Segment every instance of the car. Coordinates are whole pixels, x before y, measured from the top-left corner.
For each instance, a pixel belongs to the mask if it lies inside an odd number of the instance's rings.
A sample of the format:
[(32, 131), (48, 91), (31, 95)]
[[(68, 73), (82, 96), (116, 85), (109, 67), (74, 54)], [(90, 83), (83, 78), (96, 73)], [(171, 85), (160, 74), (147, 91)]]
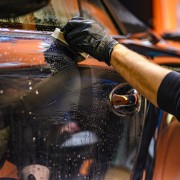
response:
[[(53, 179), (113, 179), (120, 177), (136, 179), (158, 177), (162, 178), (157, 171), (158, 167), (154, 161), (160, 162), (164, 156), (159, 153), (155, 154), (156, 143), (160, 149), (164, 146), (161, 132), (173, 122), (178, 124), (175, 118), (151, 104), (133, 88), (110, 66), (96, 60), (90, 56), (81, 62), (84, 57), (62, 42), (52, 37), (55, 28), (62, 28), (73, 16), (81, 16), (94, 19), (100, 23), (115, 39), (129, 48), (146, 56), (156, 63), (178, 70), (180, 53), (178, 48), (173, 48), (161, 37), (156, 34), (126, 9), (118, 0), (86, 1), (60, 1), (52, 0), (50, 4), (38, 11), (18, 18), (0, 19), (0, 83), (0, 93), (1, 99), (0, 103), (1, 135), (1, 164), (0, 178), (26, 179), (30, 178)], [(168, 61), (158, 60), (162, 56), (175, 58)], [(160, 135), (158, 141), (156, 136), (157, 128)], [(75, 60), (80, 62), (76, 64)], [(163, 174), (167, 172), (162, 170)]]

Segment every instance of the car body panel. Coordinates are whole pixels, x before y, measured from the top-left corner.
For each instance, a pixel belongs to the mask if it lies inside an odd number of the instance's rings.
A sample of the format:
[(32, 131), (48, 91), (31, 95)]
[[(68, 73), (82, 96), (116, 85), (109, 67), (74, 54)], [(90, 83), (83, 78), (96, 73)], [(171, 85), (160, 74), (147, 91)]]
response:
[[(31, 28), (35, 30), (1, 29), (0, 52), (0, 71), (1, 85), (0, 94), (1, 98), (0, 103), (1, 110), (10, 120), (10, 125), (13, 131), (11, 136), (9, 150), (9, 160), (18, 166), (19, 169), (34, 162), (53, 167), (54, 180), (60, 175), (65, 178), (75, 178), (79, 172), (85, 174), (86, 178), (103, 178), (107, 172), (114, 172), (114, 167), (121, 172), (131, 173), (133, 178), (142, 178), (146, 168), (147, 159), (149, 151), (149, 147), (156, 131), (157, 125), (161, 116), (161, 110), (146, 102), (142, 96), (141, 108), (139, 112), (126, 116), (117, 115), (112, 112), (109, 106), (109, 94), (117, 85), (126, 83), (124, 79), (109, 66), (90, 57), (78, 64), (74, 63), (74, 59), (78, 60), (79, 55), (61, 42), (54, 41), (51, 37), (51, 31), (35, 31), (36, 27), (33, 23), (28, 26), (28, 24), (24, 24), (23, 28)], [(130, 22), (126, 18), (124, 22), (118, 17), (112, 21), (96, 3), (93, 2), (89, 5), (87, 1), (81, 1), (85, 12), (84, 17), (93, 17), (106, 27), (108, 32), (121, 43), (134, 50), (144, 55), (149, 57), (155, 62), (161, 65), (166, 65), (171, 68), (179, 68), (179, 50), (172, 48), (135, 18), (135, 21), (142, 26), (139, 33), (139, 26), (133, 31), (127, 31), (125, 24), (129, 27), (136, 26), (133, 15)], [(77, 2), (73, 0), (74, 6), (68, 7), (74, 12), (59, 24), (63, 26), (65, 21), (69, 20), (78, 10)], [(113, 10), (119, 8), (119, 3), (116, 1), (116, 6), (112, 6), (115, 2), (103, 1), (109, 4), (111, 15), (115, 15)], [(153, 170), (148, 166), (149, 170), (145, 176), (151, 178), (153, 175)], [(31, 14), (23, 19), (28, 21), (37, 16)], [(78, 138), (83, 141), (80, 148), (74, 140)], [(82, 136), (83, 132), (89, 141), (89, 145)], [(117, 26), (118, 22), (112, 23), (117, 20), (122, 23), (118, 30)], [(67, 147), (72, 140), (71, 148)], [(78, 164), (78, 168), (74, 168), (74, 164)], [(153, 37), (153, 40), (148, 40), (149, 37)], [(42, 12), (49, 12), (47, 9)], [(58, 5), (56, 0), (54, 5)], [(79, 154), (83, 155), (79, 159)], [(88, 161), (89, 166), (85, 165)], [(121, 7), (125, 12), (127, 10)], [(81, 169), (81, 164), (84, 169)]]

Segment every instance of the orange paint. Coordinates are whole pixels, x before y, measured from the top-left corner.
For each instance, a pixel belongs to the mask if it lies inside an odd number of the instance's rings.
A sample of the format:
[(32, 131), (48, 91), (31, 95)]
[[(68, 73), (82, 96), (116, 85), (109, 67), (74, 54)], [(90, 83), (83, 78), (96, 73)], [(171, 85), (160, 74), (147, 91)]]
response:
[(168, 124), (166, 119), (164, 119), (164, 122), (162, 122), (156, 150), (157, 151), (156, 156), (156, 161), (155, 165), (154, 172), (153, 180), (171, 180), (180, 179), (180, 169), (179, 171), (180, 163), (179, 149), (180, 147), (179, 141), (180, 133), (180, 123), (174, 118), (173, 118), (170, 123), (171, 124)]
[(115, 26), (112, 21), (109, 17), (105, 12), (105, 11), (102, 10), (102, 8), (100, 8), (92, 3), (90, 3), (86, 1), (82, 1), (82, 7), (88, 12), (90, 12), (96, 20), (96, 21), (101, 22), (104, 27), (108, 29), (108, 33), (112, 35), (118, 35), (118, 32)]
[(17, 170), (16, 166), (8, 161), (5, 161), (5, 163), (1, 169), (0, 170), (0, 178), (6, 177), (7, 178), (18, 178), (17, 174)]
[(162, 34), (164, 32), (168, 32), (177, 31), (178, 27), (178, 21), (177, 17), (178, 9), (178, 5), (179, 1), (177, 0), (154, 0), (153, 3), (153, 19), (154, 29), (160, 34)]
[[(12, 64), (12, 67), (18, 67), (29, 66), (40, 65), (45, 64), (45, 60), (43, 50), (41, 47), (41, 40), (29, 40), (19, 39), (21, 40), (17, 40), (10, 42), (6, 42), (0, 43), (0, 56), (1, 64), (6, 63)], [(18, 64), (15, 66), (13, 66), (13, 64)], [(10, 65), (9, 67), (11, 67)], [(0, 68), (2, 68), (1, 66)]]
[(80, 171), (79, 171), (81, 175), (86, 176), (88, 175), (89, 171), (90, 168), (92, 163), (93, 163), (93, 160), (92, 159), (89, 159), (85, 160), (81, 166)]

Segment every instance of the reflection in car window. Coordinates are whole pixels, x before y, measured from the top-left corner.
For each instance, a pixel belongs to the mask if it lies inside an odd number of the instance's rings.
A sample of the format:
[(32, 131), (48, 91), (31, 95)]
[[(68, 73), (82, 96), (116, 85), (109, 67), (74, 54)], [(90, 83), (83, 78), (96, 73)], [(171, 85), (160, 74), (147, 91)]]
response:
[[(51, 31), (56, 27), (62, 28), (72, 17), (76, 17), (79, 16), (79, 9), (78, 5), (77, 0), (65, 1), (67, 0), (52, 0), (49, 4), (49, 5), (39, 10), (24, 16), (21, 16), (17, 18), (4, 19), (0, 19), (0, 25), (1, 27), (21, 29), (40, 30), (47, 31)], [(110, 34), (118, 34), (117, 30), (113, 24), (108, 14), (100, 1), (90, 1), (82, 0), (81, 3), (83, 14), (84, 17), (87, 18), (96, 19), (99, 23), (107, 29)]]

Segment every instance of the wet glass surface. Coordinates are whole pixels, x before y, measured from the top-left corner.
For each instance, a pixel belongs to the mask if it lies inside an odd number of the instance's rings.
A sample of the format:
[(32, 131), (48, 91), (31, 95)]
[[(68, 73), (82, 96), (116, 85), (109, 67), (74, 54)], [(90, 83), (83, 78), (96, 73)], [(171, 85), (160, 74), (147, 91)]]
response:
[[(73, 65), (64, 71), (60, 71), (51, 77), (49, 71), (39, 71), (31, 69), (31, 73), (25, 70), (11, 72), (5, 71), (0, 76), (1, 80), (1, 118), (6, 125), (10, 127), (11, 131), (8, 148), (8, 159), (17, 166), (19, 170), (30, 165), (38, 164), (50, 168), (52, 178), (72, 179), (76, 177), (80, 179), (84, 177), (88, 178), (104, 176), (106, 169), (115, 165), (122, 166), (132, 170), (134, 159), (139, 141), (143, 124), (143, 107), (141, 107), (141, 111), (130, 116), (122, 117), (118, 117), (110, 110), (108, 96), (113, 88), (124, 81), (120, 76), (113, 71), (101, 68), (81, 66), (78, 67)], [(83, 169), (82, 165), (88, 163), (88, 169)], [(8, 96), (13, 93), (14, 96)]]
[[(80, 57), (66, 46), (53, 40), (50, 36), (52, 30), (56, 27), (61, 27), (70, 19), (74, 16), (79, 14), (77, 1), (59, 1), (53, 0), (49, 6), (29, 15), (13, 19), (0, 19), (0, 26), (16, 29), (1, 29), (0, 44), (0, 152), (0, 177), (10, 177), (19, 178), (24, 180), (38, 178), (45, 180), (68, 179), (101, 179), (109, 177), (108, 172), (114, 167), (123, 171), (129, 176), (133, 168), (135, 161), (142, 133), (146, 104), (144, 98), (141, 99), (141, 103), (138, 110), (124, 116), (119, 116), (112, 111), (109, 101), (109, 95), (115, 87), (126, 82), (117, 73), (107, 66), (102, 67), (94, 66), (90, 63), (87, 65), (78, 65), (71, 60), (79, 60)], [(96, 19), (109, 33), (115, 35), (119, 33), (116, 27), (100, 1), (86, 1), (82, 0), (83, 16)], [(28, 30), (35, 30), (33, 31), (23, 31), (19, 29)]]
[[(20, 17), (5, 19), (0, 19), (0, 27), (20, 29), (29, 30), (54, 31), (55, 27), (62, 28), (71, 18), (75, 17), (80, 16), (79, 8), (78, 5), (77, 0), (65, 1), (67, 0), (51, 0), (51, 1), (48, 6), (47, 6), (36, 11)], [(104, 27), (105, 27), (110, 34), (114, 35), (118, 34), (118, 31), (116, 27), (111, 20), (111, 18), (108, 13), (104, 7), (102, 2), (100, 1), (93, 1), (81, 0), (82, 14), (84, 18), (94, 19)]]

